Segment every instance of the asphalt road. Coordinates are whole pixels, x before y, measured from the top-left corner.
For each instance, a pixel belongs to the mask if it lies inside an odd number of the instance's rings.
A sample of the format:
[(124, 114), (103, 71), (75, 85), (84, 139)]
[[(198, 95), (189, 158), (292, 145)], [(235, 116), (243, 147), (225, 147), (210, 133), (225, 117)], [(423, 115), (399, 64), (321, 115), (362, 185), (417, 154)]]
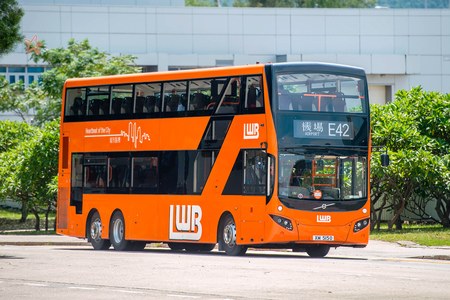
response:
[(179, 252), (172, 252), (165, 248), (147, 248), (141, 252), (94, 251), (89, 246), (20, 246), (8, 245), (0, 246), (0, 299), (217, 299), (316, 299), (321, 298), (380, 299), (449, 299), (450, 261), (416, 258), (441, 253), (450, 254), (450, 250), (410, 248), (404, 248), (387, 243), (377, 242), (364, 249), (338, 248), (322, 259), (312, 259), (302, 253), (271, 251), (250, 251), (243, 257), (230, 257), (216, 251), (206, 254)]

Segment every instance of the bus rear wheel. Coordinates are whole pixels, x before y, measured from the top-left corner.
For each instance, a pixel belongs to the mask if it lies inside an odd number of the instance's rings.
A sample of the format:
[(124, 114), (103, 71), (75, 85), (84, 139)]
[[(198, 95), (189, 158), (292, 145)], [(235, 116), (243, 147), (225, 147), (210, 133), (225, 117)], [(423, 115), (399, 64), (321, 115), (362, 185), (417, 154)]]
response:
[(106, 250), (110, 248), (111, 244), (109, 239), (103, 239), (101, 238), (102, 230), (102, 225), (100, 216), (97, 210), (92, 216), (90, 220), (89, 233), (89, 240), (95, 250)]
[(221, 228), (220, 233), (220, 241), (219, 241), (222, 245), (227, 255), (234, 256), (241, 256), (245, 254), (247, 250), (248, 246), (238, 245), (236, 242), (236, 227), (234, 219), (230, 214), (225, 219)]
[(313, 258), (321, 258), (327, 255), (330, 249), (330, 246), (328, 245), (314, 245), (306, 248), (306, 251), (309, 256)]
[(121, 251), (130, 250), (132, 247), (132, 243), (129, 241), (125, 239), (125, 224), (122, 212), (118, 211), (113, 214), (112, 220), (111, 218), (110, 235), (110, 240), (115, 250)]

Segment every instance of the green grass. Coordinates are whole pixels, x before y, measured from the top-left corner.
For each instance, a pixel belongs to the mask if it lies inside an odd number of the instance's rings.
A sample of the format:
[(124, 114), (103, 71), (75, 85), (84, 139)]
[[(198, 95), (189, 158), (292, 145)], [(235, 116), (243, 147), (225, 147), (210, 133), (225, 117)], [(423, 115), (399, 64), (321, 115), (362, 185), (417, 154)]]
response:
[(387, 231), (387, 225), (382, 225), (380, 230), (375, 230), (370, 234), (370, 238), (373, 239), (391, 242), (404, 241), (411, 241), (420, 245), (427, 246), (450, 246), (450, 228), (444, 228), (439, 224), (428, 224), (403, 224), (403, 230), (397, 230)]
[[(45, 226), (45, 214), (39, 214), (41, 231), (34, 231), (35, 221), (35, 216), (31, 214), (28, 215), (26, 222), (22, 223), (19, 222), (21, 218), (21, 211), (14, 209), (10, 209), (0, 208), (0, 234), (5, 234), (4, 230), (5, 231), (13, 230), (19, 232), (14, 232), (14, 234), (46, 234), (44, 230)], [(53, 213), (49, 215), (49, 231), (54, 228), (54, 223), (57, 215)]]

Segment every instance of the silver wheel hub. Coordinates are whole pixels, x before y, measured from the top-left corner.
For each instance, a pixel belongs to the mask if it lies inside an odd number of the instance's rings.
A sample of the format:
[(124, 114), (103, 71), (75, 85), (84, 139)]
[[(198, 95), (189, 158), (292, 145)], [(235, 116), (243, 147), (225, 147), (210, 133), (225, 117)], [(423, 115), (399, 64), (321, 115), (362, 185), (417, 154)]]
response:
[(113, 231), (113, 236), (116, 243), (120, 243), (122, 240), (124, 236), (124, 225), (122, 221), (122, 220), (119, 219), (114, 222)]
[(224, 227), (223, 238), (224, 241), (227, 246), (231, 248), (235, 246), (236, 242), (236, 229), (235, 224), (231, 223), (229, 224), (228, 224)]
[(98, 219), (96, 219), (91, 225), (91, 238), (96, 241), (99, 241), (101, 238), (101, 232), (102, 234), (101, 225), (101, 221)]

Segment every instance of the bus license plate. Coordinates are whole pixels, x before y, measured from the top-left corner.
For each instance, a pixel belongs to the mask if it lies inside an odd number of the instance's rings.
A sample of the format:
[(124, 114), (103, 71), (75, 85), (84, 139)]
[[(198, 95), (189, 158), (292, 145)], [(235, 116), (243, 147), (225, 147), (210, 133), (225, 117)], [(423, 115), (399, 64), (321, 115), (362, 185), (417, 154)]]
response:
[(313, 238), (314, 241), (334, 241), (334, 236), (322, 235), (314, 235)]

